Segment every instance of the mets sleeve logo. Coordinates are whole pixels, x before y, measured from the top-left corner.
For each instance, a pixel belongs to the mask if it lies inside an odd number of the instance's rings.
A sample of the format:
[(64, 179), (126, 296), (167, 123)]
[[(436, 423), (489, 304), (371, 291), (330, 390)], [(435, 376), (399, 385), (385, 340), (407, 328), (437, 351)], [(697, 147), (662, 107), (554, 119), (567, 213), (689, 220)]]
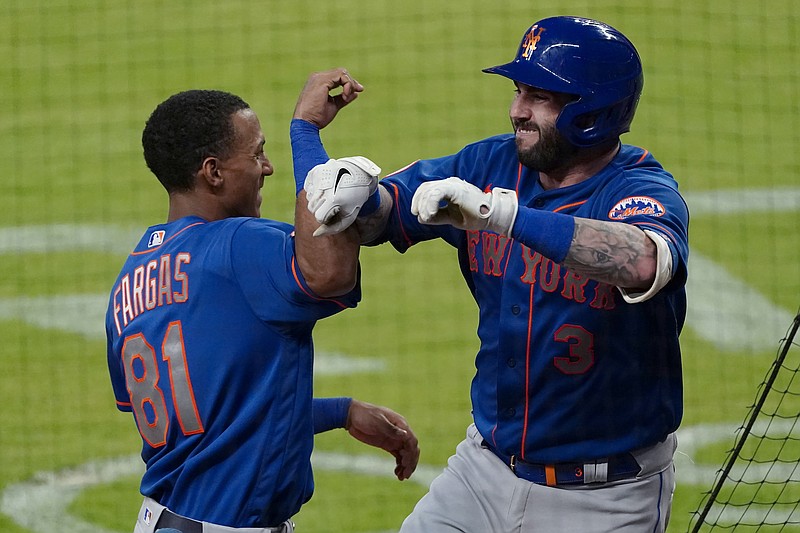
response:
[(622, 220), (634, 216), (642, 216), (660, 217), (665, 214), (665, 208), (661, 203), (651, 197), (641, 196), (635, 196), (626, 198), (617, 203), (608, 213), (608, 217), (612, 220)]

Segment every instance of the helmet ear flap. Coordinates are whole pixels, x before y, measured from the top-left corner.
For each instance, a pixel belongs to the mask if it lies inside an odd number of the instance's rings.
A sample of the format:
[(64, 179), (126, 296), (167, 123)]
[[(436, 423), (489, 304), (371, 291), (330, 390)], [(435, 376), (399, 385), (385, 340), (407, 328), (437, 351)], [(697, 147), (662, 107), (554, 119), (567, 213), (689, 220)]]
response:
[(615, 140), (620, 135), (629, 131), (639, 101), (640, 91), (636, 91), (619, 101), (599, 107), (590, 105), (580, 99), (565, 105), (556, 121), (556, 127), (572, 144), (582, 147), (594, 146), (609, 140)]

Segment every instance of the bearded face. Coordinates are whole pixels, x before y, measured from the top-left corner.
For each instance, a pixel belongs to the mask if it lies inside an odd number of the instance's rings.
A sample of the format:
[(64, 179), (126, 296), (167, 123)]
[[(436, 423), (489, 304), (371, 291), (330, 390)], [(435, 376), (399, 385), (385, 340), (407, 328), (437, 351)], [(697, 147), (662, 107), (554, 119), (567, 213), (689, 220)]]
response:
[(578, 148), (570, 143), (557, 129), (553, 123), (536, 124), (530, 121), (513, 121), (514, 131), (538, 131), (538, 140), (531, 145), (526, 138), (516, 135), (516, 142), (518, 157), (521, 164), (533, 170), (546, 173), (564, 165), (574, 156)]

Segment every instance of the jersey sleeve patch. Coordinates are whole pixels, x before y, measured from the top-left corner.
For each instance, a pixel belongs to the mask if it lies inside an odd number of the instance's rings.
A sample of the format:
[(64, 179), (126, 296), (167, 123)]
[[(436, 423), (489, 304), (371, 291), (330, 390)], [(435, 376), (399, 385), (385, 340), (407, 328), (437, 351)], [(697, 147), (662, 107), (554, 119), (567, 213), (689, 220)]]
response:
[(610, 220), (618, 221), (635, 216), (643, 216), (660, 217), (664, 215), (666, 211), (662, 203), (651, 197), (645, 196), (631, 196), (620, 201), (609, 211), (608, 216)]

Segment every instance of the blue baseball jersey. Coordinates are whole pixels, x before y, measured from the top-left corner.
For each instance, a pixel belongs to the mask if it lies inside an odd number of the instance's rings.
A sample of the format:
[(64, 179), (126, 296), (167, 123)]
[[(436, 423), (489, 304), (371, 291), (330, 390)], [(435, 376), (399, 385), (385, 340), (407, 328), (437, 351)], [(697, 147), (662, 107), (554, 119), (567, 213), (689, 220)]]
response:
[[(500, 451), (527, 461), (548, 463), (597, 459), (655, 444), (677, 428), (682, 416), (682, 382), (679, 337), (686, 311), (685, 287), (688, 251), (688, 211), (672, 176), (644, 149), (625, 145), (606, 168), (580, 184), (544, 191), (535, 172), (519, 164), (513, 135), (500, 135), (469, 145), (455, 155), (417, 162), (381, 180), (396, 202), (385, 231), (373, 244), (389, 240), (401, 253), (417, 242), (441, 237), (457, 249), (462, 274), (478, 305), (480, 346), (471, 392), (474, 421), (484, 438)], [(512, 238), (487, 231), (463, 231), (448, 225), (421, 225), (409, 210), (414, 191), (423, 182), (454, 176), (461, 178), (484, 190), (500, 187), (517, 191), (520, 209), (539, 209), (585, 218), (631, 224), (664, 237), (672, 256), (672, 280), (650, 299), (633, 305), (624, 301), (618, 288), (577, 274)]]
[(313, 443), (312, 404), (312, 329), (316, 321), (358, 304), (360, 287), (340, 299), (320, 299), (307, 287), (295, 260), (293, 228), (288, 224), (255, 218), (233, 218), (212, 222), (190, 217), (149, 228), (126, 261), (111, 291), (106, 320), (108, 366), (118, 409), (132, 412), (143, 440), (142, 457), (146, 464), (140, 491), (180, 515), (231, 527), (275, 526), (288, 519), (312, 496), (313, 484), (310, 460)]

